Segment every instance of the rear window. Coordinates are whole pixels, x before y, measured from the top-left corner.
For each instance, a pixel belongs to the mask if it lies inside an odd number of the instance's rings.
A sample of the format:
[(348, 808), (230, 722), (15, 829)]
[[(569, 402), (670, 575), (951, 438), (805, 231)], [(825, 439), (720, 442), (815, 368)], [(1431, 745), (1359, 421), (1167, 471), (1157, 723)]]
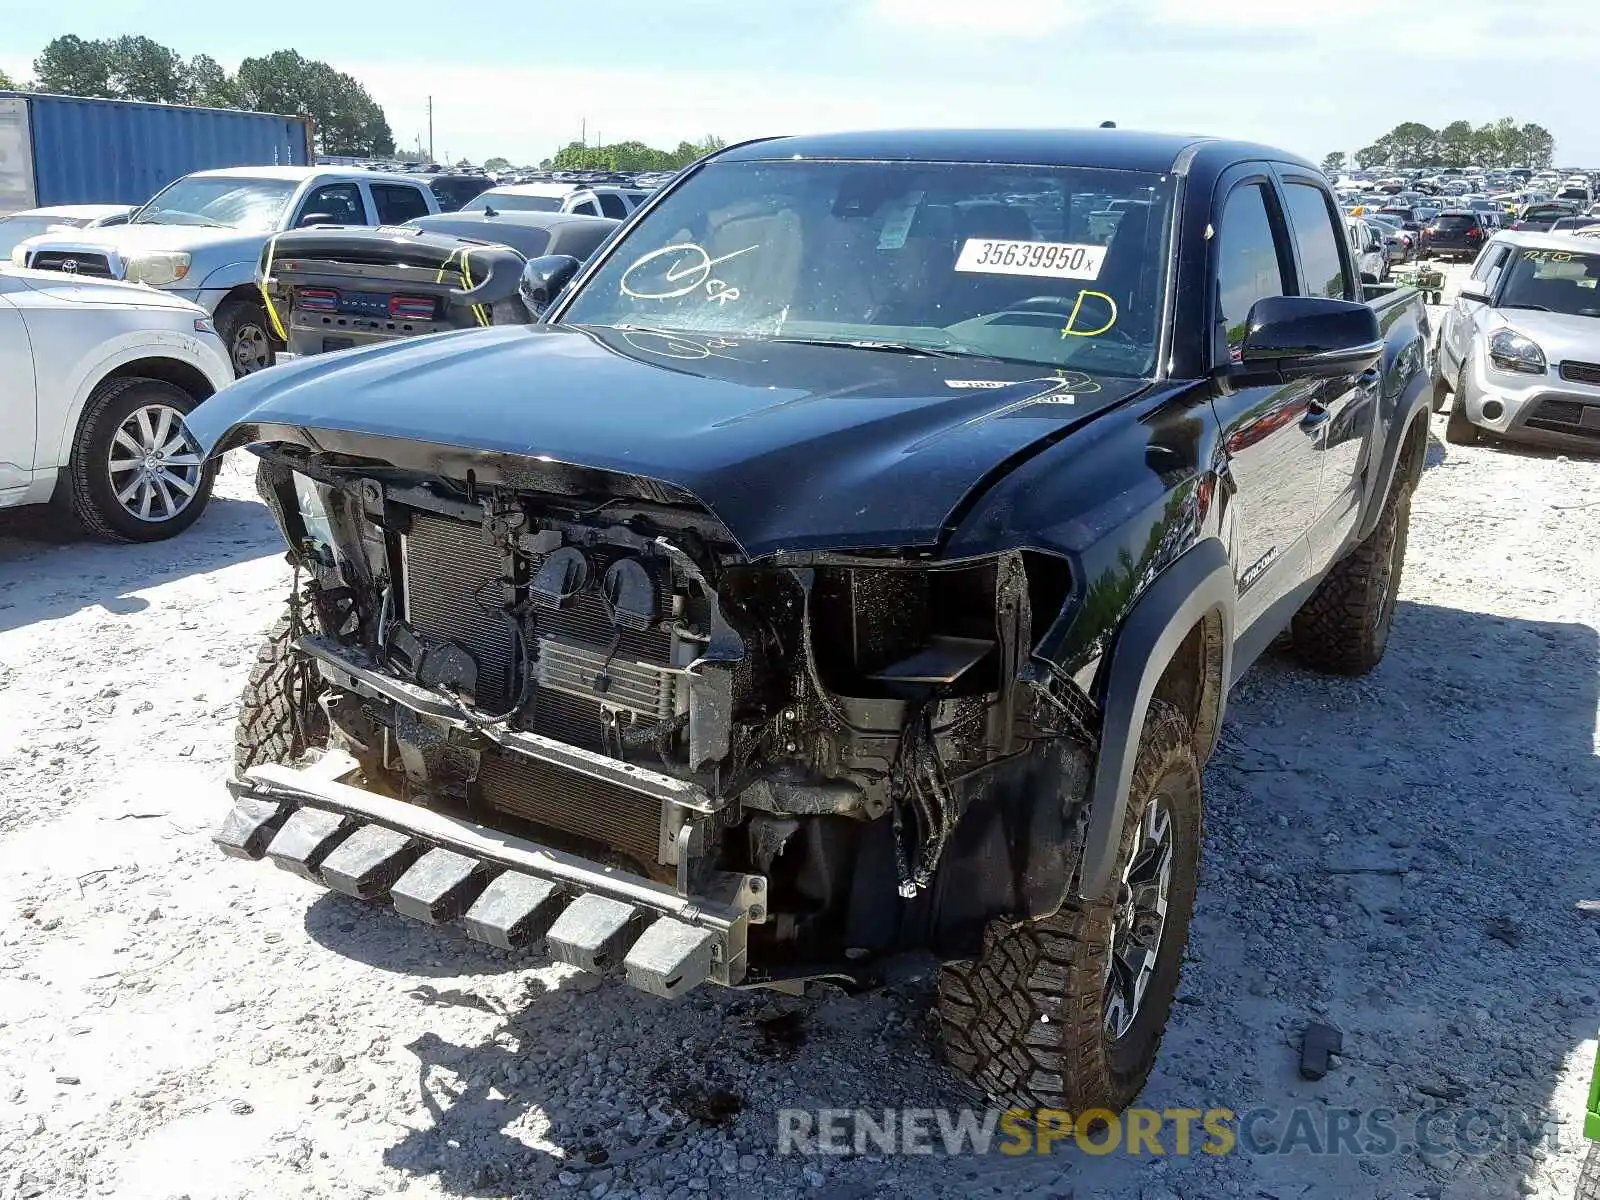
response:
[(1460, 233), (1476, 226), (1476, 219), (1470, 216), (1454, 214), (1446, 214), (1436, 218), (1436, 227), (1443, 232), (1452, 233)]
[(533, 211), (558, 212), (561, 208), (561, 198), (552, 196), (503, 193), (492, 190), (480, 194), (462, 206), (461, 212), (480, 212), (490, 208), (496, 211)]

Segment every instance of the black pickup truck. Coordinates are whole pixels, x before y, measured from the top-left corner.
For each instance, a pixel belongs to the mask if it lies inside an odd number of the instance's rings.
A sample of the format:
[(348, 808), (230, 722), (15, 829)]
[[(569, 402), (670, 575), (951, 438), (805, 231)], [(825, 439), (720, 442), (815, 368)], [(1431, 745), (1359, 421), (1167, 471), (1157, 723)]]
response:
[(1311, 665), (1357, 675), (1379, 663), (1391, 632), (1412, 497), (1425, 458), (1429, 330), (1418, 294), (1386, 288), (1364, 298), (1335, 199), (1312, 164), (1265, 146), (1097, 129), (1083, 132), (915, 132), (765, 139), (721, 151), (681, 174), (588, 263), (538, 258), (526, 269), (556, 295), (542, 322), (443, 334), (292, 364), (240, 381), (193, 413), (189, 428), (212, 454), (249, 443), (298, 572), (283, 621), (268, 636), (242, 702), (233, 810), (215, 837), (223, 849), (504, 948), (542, 941), (554, 957), (672, 998), (702, 983), (793, 988), (817, 979), (872, 983), (920, 960), (941, 963), (936, 1001), (950, 1062), (997, 1098), (1074, 1110), (1128, 1105), (1150, 1071), (1175, 991), (1196, 894), (1203, 767), (1217, 742), (1230, 685), (1283, 629)]

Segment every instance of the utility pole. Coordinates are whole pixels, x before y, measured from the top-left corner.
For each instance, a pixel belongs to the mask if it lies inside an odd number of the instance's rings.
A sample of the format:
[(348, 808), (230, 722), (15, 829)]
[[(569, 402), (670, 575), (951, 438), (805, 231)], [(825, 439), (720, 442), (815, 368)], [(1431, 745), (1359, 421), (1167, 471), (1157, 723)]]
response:
[(586, 118), (581, 118), (580, 135), (580, 141), (583, 148), (587, 149), (586, 122)]
[(428, 140), (428, 154), (430, 162), (435, 161), (434, 156), (433, 111), (433, 104), (431, 94), (427, 98)]

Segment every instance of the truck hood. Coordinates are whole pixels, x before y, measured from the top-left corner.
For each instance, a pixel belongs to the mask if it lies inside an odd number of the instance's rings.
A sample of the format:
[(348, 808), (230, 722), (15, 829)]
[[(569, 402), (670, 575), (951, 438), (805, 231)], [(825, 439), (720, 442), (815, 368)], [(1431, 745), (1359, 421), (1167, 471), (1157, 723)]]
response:
[[(935, 546), (963, 503), (1010, 463), (1143, 388), (1145, 383), (973, 358), (934, 358), (855, 348), (656, 333), (634, 329), (534, 325), (496, 327), (408, 339), (372, 348), (301, 359), (241, 380), (201, 405), (187, 419), (191, 431), (209, 454), (254, 441), (286, 441), (386, 457), (384, 439), (587, 467), (649, 478), (691, 493), (725, 525), (747, 555)], [(446, 456), (460, 475), (461, 454)]]
[(255, 258), (271, 234), (264, 232), (249, 232), (198, 225), (130, 224), (119, 226), (85, 229), (42, 235), (27, 242), (30, 250), (63, 248), (100, 249), (120, 254), (143, 250), (197, 251), (218, 248), (237, 248), (244, 258)]

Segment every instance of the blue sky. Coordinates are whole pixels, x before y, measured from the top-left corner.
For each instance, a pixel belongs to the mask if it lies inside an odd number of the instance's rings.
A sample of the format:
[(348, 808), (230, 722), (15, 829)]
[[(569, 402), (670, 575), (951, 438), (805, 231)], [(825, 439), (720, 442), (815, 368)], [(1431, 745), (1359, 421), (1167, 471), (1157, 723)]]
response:
[(63, 0), (49, 5), (0, 0), (0, 68), (25, 77), (39, 48), (54, 35), (146, 34), (186, 54), (206, 52), (231, 67), (246, 56), (288, 46), (357, 75), (384, 106), (401, 143), (425, 131), (425, 96), (435, 97), (435, 148), (442, 154), (535, 161), (580, 133), (669, 145), (713, 131), (730, 139), (763, 134), (868, 127), (1099, 124), (1233, 135), (1276, 143), (1316, 159), (1334, 149), (1353, 151), (1407, 118), (1439, 126), (1453, 119), (1538, 121), (1556, 133), (1559, 163), (1600, 166), (1600, 128), (1590, 115), (1595, 46), (1600, 45), (1600, 0), (1459, 0), (1407, 8), (1375, 0), (797, 0), (784, 4), (722, 0), (487, 0), (301, 5), (265, 9), (277, 19), (240, 20), (203, 5), (112, 0)]

